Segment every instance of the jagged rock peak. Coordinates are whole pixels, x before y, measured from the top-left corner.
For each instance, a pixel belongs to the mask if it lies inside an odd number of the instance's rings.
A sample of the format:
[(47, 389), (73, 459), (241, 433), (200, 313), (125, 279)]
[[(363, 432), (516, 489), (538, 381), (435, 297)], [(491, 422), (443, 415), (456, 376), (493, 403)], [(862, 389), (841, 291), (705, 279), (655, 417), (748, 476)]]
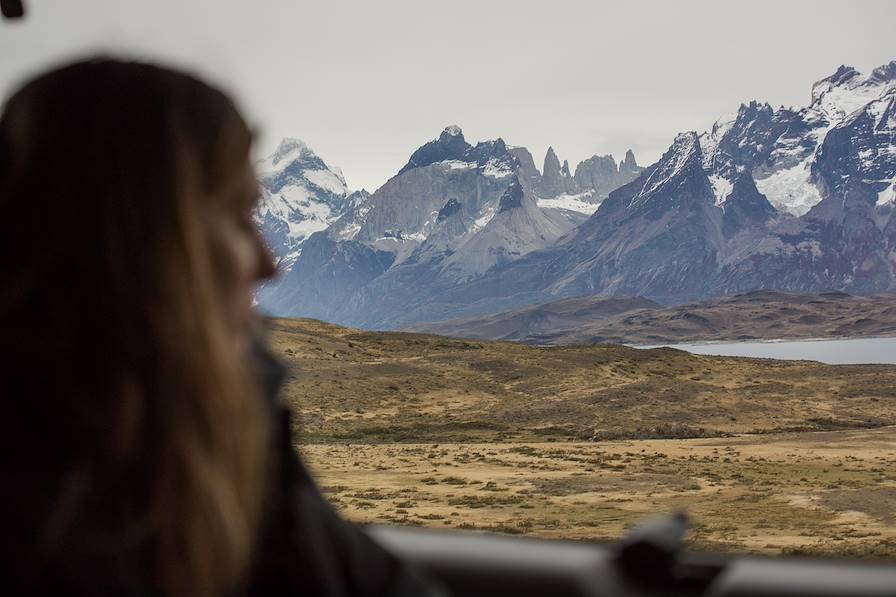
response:
[(563, 167), (552, 147), (549, 147), (545, 156), (542, 175), (542, 179), (537, 192), (540, 196), (547, 197), (553, 197), (564, 193), (571, 194), (578, 192), (578, 184), (570, 174), (569, 169), (568, 162), (564, 161)]
[(570, 175), (569, 165), (567, 160), (564, 160), (561, 168), (561, 172), (565, 177), (569, 177)]
[(478, 142), (471, 150), (471, 157), (476, 158), (482, 155), (500, 156), (509, 153), (506, 144), (503, 139), (499, 137), (497, 139)]
[(359, 206), (364, 202), (371, 196), (370, 192), (363, 188), (353, 192), (346, 198), (347, 204), (353, 207)]
[(856, 69), (850, 66), (842, 65), (831, 75), (818, 81), (812, 85), (812, 92), (811, 97), (813, 103), (819, 100), (822, 94), (834, 87), (839, 86), (861, 74)]
[(283, 138), (275, 151), (260, 162), (261, 170), (270, 169), (277, 166), (282, 166), (287, 163), (300, 157), (315, 156), (314, 152), (300, 139), (291, 137)]
[(742, 118), (744, 115), (749, 114), (767, 113), (771, 114), (775, 111), (768, 102), (759, 102), (755, 100), (752, 100), (748, 103), (741, 103), (738, 112), (738, 118)]
[(849, 79), (860, 74), (854, 67), (845, 65), (840, 65), (836, 71), (831, 75), (823, 80), (836, 85), (840, 84)]
[(620, 170), (623, 165), (628, 169), (636, 169), (640, 167), (637, 162), (634, 154), (632, 150), (628, 149), (625, 154), (624, 158), (620, 165)]
[(896, 81), (896, 59), (874, 69), (869, 77), (869, 81), (875, 83), (884, 83), (892, 81)]
[(645, 197), (658, 192), (666, 187), (667, 183), (675, 180), (680, 176), (698, 169), (702, 174), (702, 154), (698, 134), (692, 131), (678, 134), (670, 147), (663, 155), (657, 163), (655, 168), (645, 182), (643, 187), (635, 199)]
[(463, 140), (463, 133), (461, 128), (457, 125), (449, 125), (441, 132), (440, 138), (447, 136), (448, 137), (459, 137)]
[(445, 128), (437, 139), (431, 141), (418, 148), (411, 156), (410, 160), (398, 173), (399, 175), (411, 169), (428, 165), (445, 160), (462, 160), (470, 146), (465, 140), (459, 126), (452, 125)]
[(694, 131), (688, 131), (686, 132), (678, 133), (668, 153), (683, 150), (689, 153), (700, 150), (698, 135), (698, 133)]
[(819, 110), (832, 122), (838, 122), (872, 100), (896, 88), (896, 60), (875, 69), (868, 75), (861, 74), (852, 67), (842, 66), (832, 75), (815, 83), (812, 87), (812, 108)]
[(501, 197), (499, 203), (499, 213), (522, 206), (523, 190), (518, 177), (514, 176), (510, 184)]
[[(617, 164), (612, 155), (595, 155), (577, 164), (575, 171), (574, 176), (584, 188), (592, 187), (596, 188), (605, 182), (607, 186), (613, 183), (611, 180), (618, 172)], [(599, 183), (595, 178), (600, 179)]]
[(327, 193), (343, 197), (349, 193), (342, 171), (337, 167), (328, 165), (309, 147), (300, 139), (289, 137), (282, 140), (274, 152), (256, 163), (256, 170), (261, 181), (266, 190), (274, 194), (278, 193), (286, 186), (314, 186)]
[[(548, 147), (544, 160), (544, 170), (548, 170), (549, 164), (552, 171), (553, 169), (560, 170), (560, 163), (558, 158), (552, 146)], [(554, 168), (554, 164), (556, 164), (556, 168)]]

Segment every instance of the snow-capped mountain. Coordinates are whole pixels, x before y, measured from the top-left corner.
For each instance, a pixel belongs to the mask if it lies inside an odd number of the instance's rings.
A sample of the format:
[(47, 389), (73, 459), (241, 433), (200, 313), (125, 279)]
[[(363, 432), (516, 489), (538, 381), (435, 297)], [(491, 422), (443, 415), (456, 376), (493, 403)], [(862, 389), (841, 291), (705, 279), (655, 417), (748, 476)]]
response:
[[(449, 126), (435, 139), (418, 148), (400, 171), (371, 196), (343, 197), (340, 215), (304, 241), (293, 268), (277, 283), (262, 290), (258, 296), (263, 309), (276, 314), (309, 316), (366, 326), (379, 311), (388, 314), (389, 306), (378, 306), (380, 300), (392, 301), (393, 292), (408, 297), (440, 287), (451, 287), (549, 245), (584, 221), (597, 207), (598, 192), (593, 186), (579, 185), (557, 159), (551, 148), (546, 159), (547, 180), (556, 173), (565, 181), (552, 196), (546, 189), (553, 188), (536, 168), (527, 149), (507, 146), (501, 138), (469, 145), (458, 126)], [(338, 210), (330, 204), (330, 215)], [(632, 155), (628, 162), (637, 168)]]
[(366, 191), (350, 193), (340, 168), (329, 166), (301, 141), (293, 138), (287, 138), (282, 140), (276, 151), (256, 164), (262, 196), (255, 214), (256, 221), (277, 258), (280, 268), (287, 272), (298, 257), (303, 243), (313, 233), (325, 229), (342, 215), (350, 206), (364, 201), (367, 196)]
[(865, 75), (845, 66), (813, 86), (809, 106), (772, 109), (767, 103), (749, 102), (705, 132), (682, 132), (656, 164), (641, 169), (629, 153), (620, 165), (608, 156), (593, 156), (572, 170), (549, 148), (540, 172), (526, 148), (508, 146), (500, 139), (469, 145), (458, 127), (450, 127), (414, 152), (406, 165), (373, 195), (342, 199), (342, 212), (330, 226), (307, 237), (292, 270), (276, 285), (259, 294), (262, 307), (276, 314), (309, 316), (362, 327), (395, 328), (421, 322), (492, 313), (531, 304), (582, 295), (630, 295), (671, 303), (758, 289), (804, 292), (845, 291), (858, 295), (896, 290), (896, 60)]
[[(799, 216), (804, 214), (821, 201), (825, 182), (819, 178), (826, 167), (818, 163), (820, 151), (828, 135), (833, 132), (836, 137), (848, 120), (872, 105), (885, 105), (896, 87), (896, 61), (878, 68), (868, 75), (863, 75), (851, 67), (841, 66), (836, 73), (812, 85), (811, 104), (802, 108), (781, 108), (774, 110), (768, 105), (755, 102), (742, 106), (735, 115), (718, 121), (711, 130), (699, 136), (706, 162), (705, 168), (712, 178), (717, 195), (717, 202), (722, 204), (739, 168), (749, 170), (757, 188), (777, 210)], [(870, 146), (863, 151), (874, 151)], [(854, 153), (859, 160), (858, 148)]]
[[(579, 295), (637, 295), (668, 303), (758, 289), (776, 289), (802, 292), (843, 291), (860, 294), (896, 291), (896, 213), (893, 188), (896, 183), (896, 61), (865, 76), (845, 66), (813, 87), (812, 103), (804, 108), (773, 108), (756, 102), (742, 105), (735, 115), (719, 121), (708, 133), (681, 133), (657, 163), (647, 168), (635, 181), (611, 193), (592, 217), (552, 246), (490, 271), (486, 276), (442, 294), (444, 302), (457, 304), (451, 316), (491, 313), (508, 307)], [(397, 316), (402, 322), (417, 319), (417, 314), (407, 311)]]

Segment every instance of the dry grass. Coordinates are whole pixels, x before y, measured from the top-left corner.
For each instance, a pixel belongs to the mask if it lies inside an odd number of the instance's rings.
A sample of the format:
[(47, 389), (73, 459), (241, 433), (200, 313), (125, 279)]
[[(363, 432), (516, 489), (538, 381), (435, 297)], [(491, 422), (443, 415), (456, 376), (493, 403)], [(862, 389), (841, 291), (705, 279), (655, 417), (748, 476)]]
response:
[(315, 442), (338, 441), (372, 442), (419, 441), (523, 441), (707, 437), (730, 433), (865, 428), (896, 424), (896, 366), (832, 366), (808, 362), (698, 356), (668, 348), (645, 350), (619, 346), (535, 347), (504, 342), (468, 341), (416, 334), (363, 332), (307, 320), (276, 320), (270, 341), (291, 369), (284, 400), (300, 415), (303, 441)]
[(690, 541), (693, 547), (768, 553), (817, 553), (896, 558), (896, 427), (872, 430), (804, 433), (705, 439), (616, 441), (596, 443), (376, 444), (313, 444), (300, 447), (328, 497), (349, 519), (366, 522), (421, 525), (436, 528), (459, 528), (589, 540), (618, 539), (632, 523), (657, 512), (687, 511), (695, 522)]
[(813, 363), (695, 356), (669, 349), (643, 351), (613, 346), (538, 348), (508, 343), (465, 341), (423, 335), (361, 332), (306, 320), (277, 320), (270, 341), (291, 368), (284, 398), (298, 412), (297, 441), (328, 496), (350, 519), (595, 540), (615, 538), (648, 513), (686, 509), (696, 522), (691, 541), (695, 546), (774, 553), (799, 552), (896, 557), (896, 426), (896, 379), (896, 366), (829, 366)]

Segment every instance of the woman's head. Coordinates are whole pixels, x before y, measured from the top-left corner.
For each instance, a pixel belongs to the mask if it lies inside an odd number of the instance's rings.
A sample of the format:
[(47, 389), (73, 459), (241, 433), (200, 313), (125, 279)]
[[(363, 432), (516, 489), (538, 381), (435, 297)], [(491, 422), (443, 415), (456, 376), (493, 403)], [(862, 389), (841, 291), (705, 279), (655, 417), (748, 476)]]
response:
[[(4, 439), (19, 446), (13, 463), (13, 482), (4, 498), (27, 509), (34, 519), (19, 521), (27, 542), (18, 557), (24, 566), (51, 566), (76, 583), (146, 582), (173, 593), (217, 591), (236, 583), (246, 563), (258, 514), (266, 447), (264, 412), (255, 392), (247, 354), (253, 284), (273, 273), (273, 265), (250, 218), (258, 192), (249, 160), (250, 132), (229, 98), (189, 75), (149, 65), (104, 59), (81, 62), (47, 73), (29, 82), (9, 99), (0, 118), (0, 209), (5, 227), (0, 237), (0, 359), (9, 370), (14, 429)], [(103, 571), (85, 562), (109, 563)]]

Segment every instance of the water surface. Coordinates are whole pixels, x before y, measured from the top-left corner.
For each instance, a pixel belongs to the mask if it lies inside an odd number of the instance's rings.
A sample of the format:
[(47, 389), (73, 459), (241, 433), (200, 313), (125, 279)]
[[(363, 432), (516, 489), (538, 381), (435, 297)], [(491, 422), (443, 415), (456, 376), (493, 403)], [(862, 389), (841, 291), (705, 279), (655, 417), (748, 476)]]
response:
[(896, 364), (896, 338), (861, 338), (853, 339), (780, 341), (673, 344), (660, 346), (669, 346), (696, 354), (707, 355), (753, 357), (792, 360), (811, 360), (831, 364)]

